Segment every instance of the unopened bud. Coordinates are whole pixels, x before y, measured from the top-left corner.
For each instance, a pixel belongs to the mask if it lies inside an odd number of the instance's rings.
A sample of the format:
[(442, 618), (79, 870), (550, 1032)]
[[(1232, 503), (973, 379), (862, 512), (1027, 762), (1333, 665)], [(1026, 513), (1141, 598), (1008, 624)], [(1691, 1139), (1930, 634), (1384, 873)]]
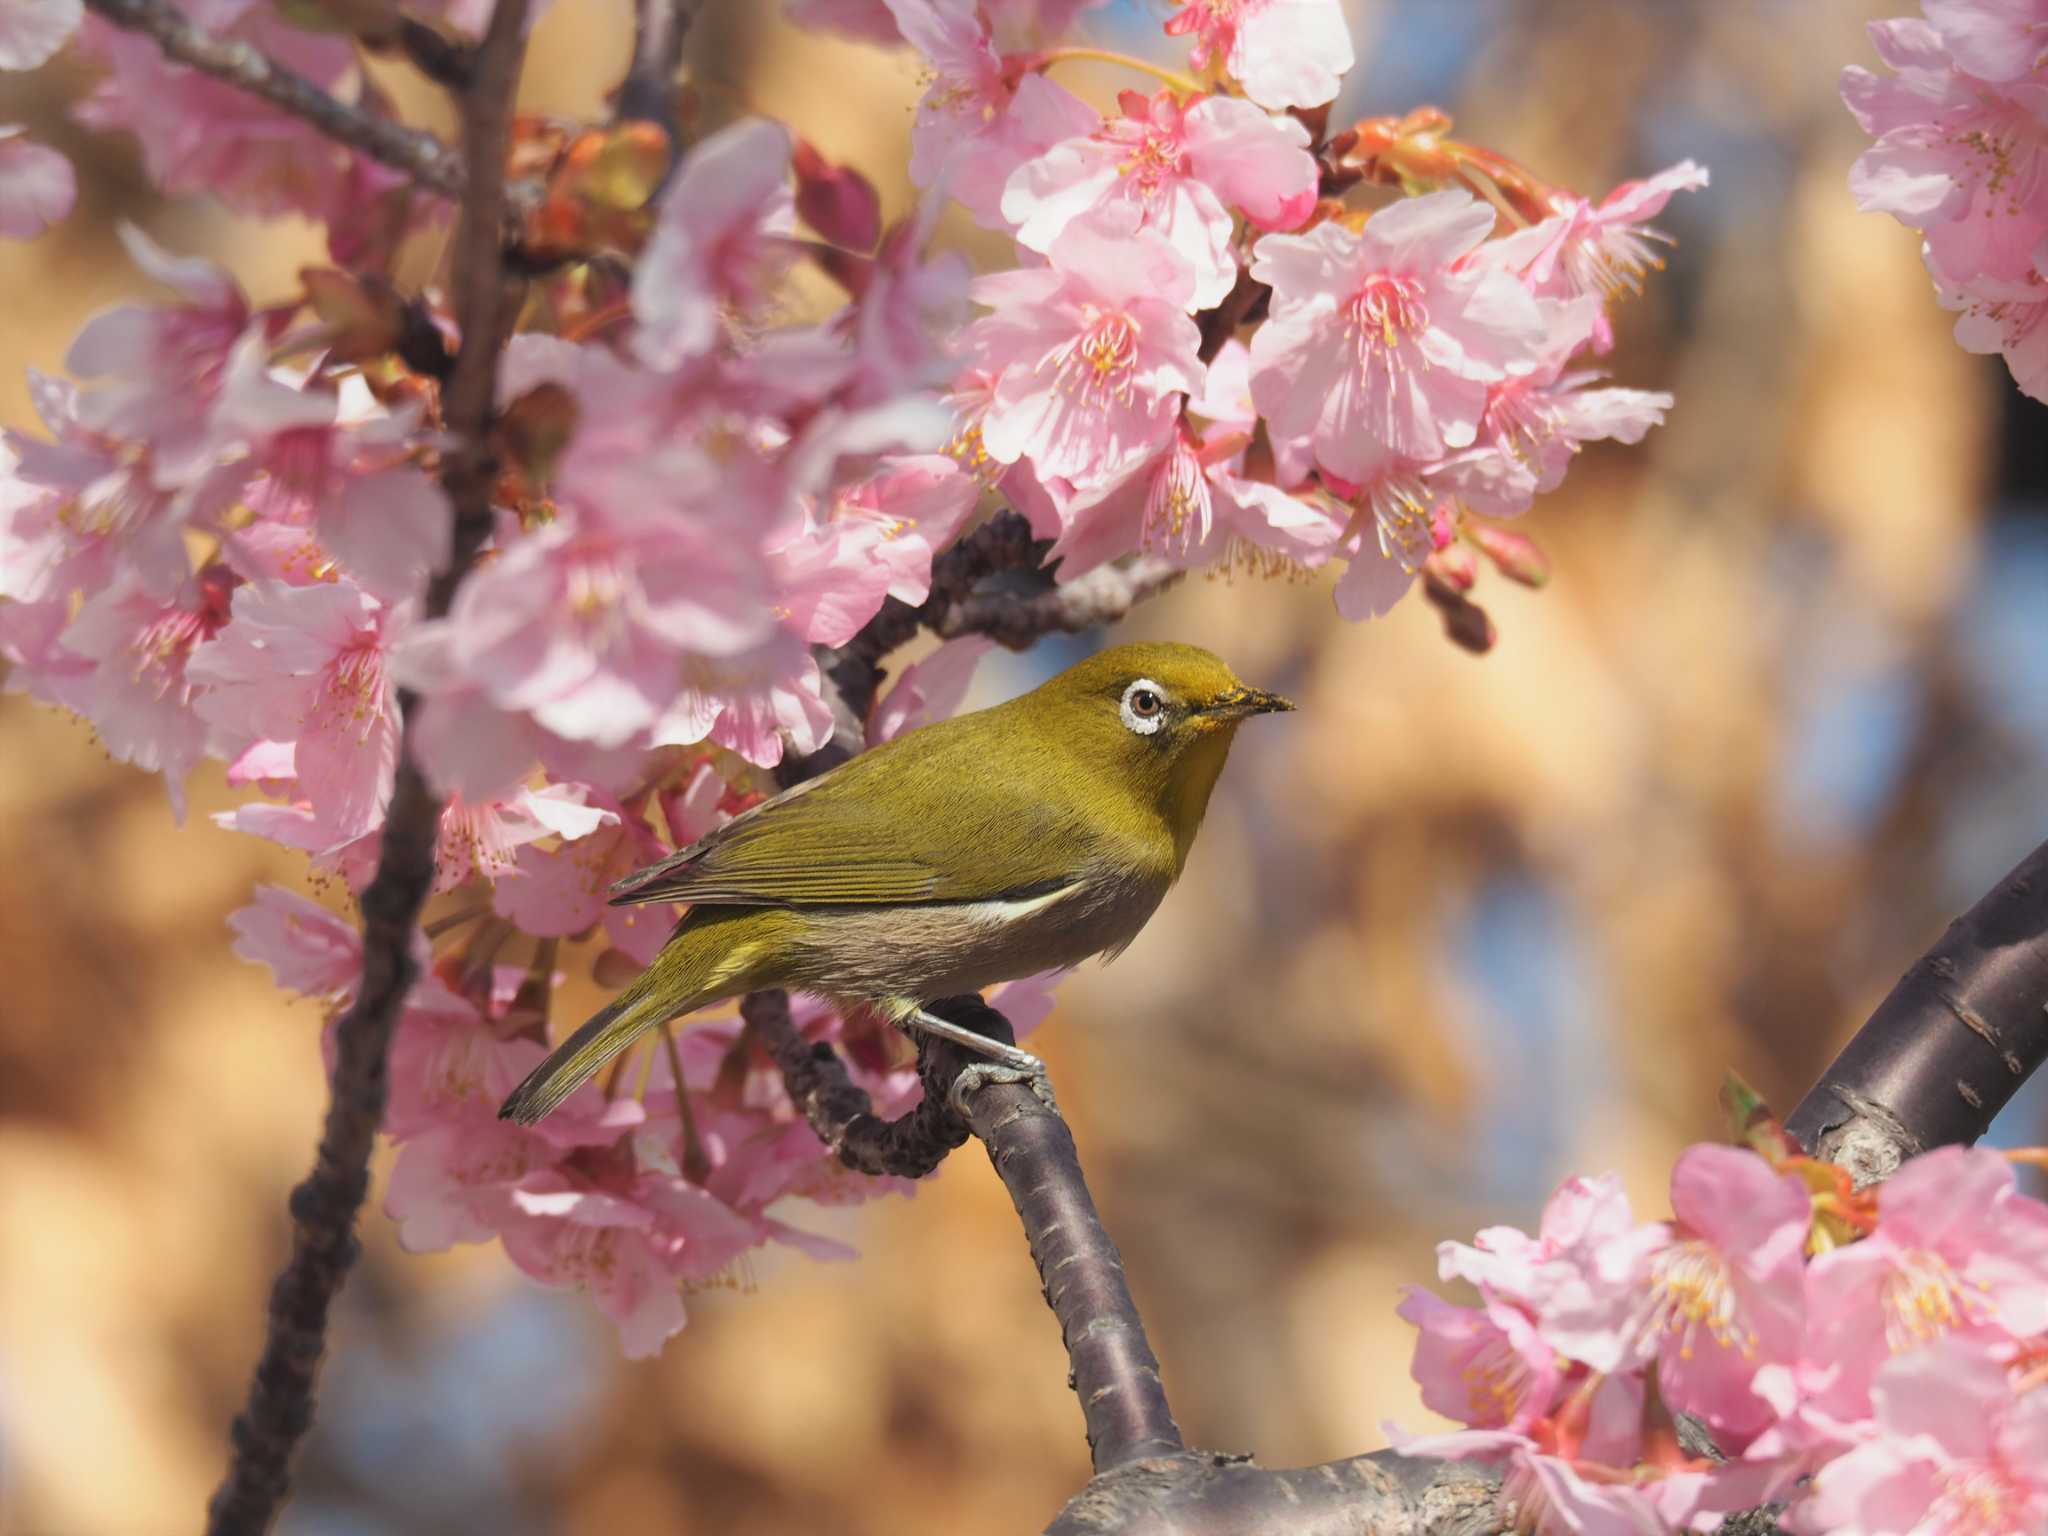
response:
[(1496, 641), (1496, 633), (1490, 617), (1483, 608), (1471, 602), (1462, 594), (1435, 578), (1425, 566), (1424, 579), (1424, 595), (1438, 610), (1443, 621), (1446, 635), (1453, 643), (1473, 654), (1482, 655), (1490, 651)]
[(801, 218), (828, 242), (852, 250), (866, 253), (875, 249), (881, 230), (879, 197), (874, 187), (859, 171), (847, 166), (832, 165), (808, 140), (797, 139), (792, 160), (797, 181), (796, 206)]
[(1549, 559), (1532, 539), (1525, 535), (1489, 525), (1473, 523), (1466, 530), (1468, 537), (1506, 577), (1528, 587), (1539, 589), (1548, 584), (1552, 568)]
[(1457, 593), (1468, 593), (1477, 582), (1479, 569), (1476, 558), (1470, 550), (1461, 544), (1452, 544), (1431, 554), (1424, 563), (1423, 569), (1427, 575)]

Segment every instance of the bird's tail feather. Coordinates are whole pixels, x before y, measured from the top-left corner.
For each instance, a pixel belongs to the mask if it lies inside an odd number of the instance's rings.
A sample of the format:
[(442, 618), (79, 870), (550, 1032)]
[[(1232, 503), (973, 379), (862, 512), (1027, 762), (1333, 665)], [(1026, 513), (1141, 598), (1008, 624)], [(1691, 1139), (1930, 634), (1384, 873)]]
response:
[(597, 1013), (560, 1044), (507, 1096), (498, 1117), (531, 1126), (544, 1118), (647, 1029), (688, 1008), (678, 1008), (655, 999), (636, 985)]
[(498, 1117), (531, 1126), (549, 1114), (605, 1065), (649, 1029), (751, 986), (758, 963), (769, 950), (758, 935), (746, 935), (744, 925), (759, 927), (760, 913), (725, 913), (697, 907), (687, 914), (655, 961), (614, 1000), (565, 1039), (508, 1095)]

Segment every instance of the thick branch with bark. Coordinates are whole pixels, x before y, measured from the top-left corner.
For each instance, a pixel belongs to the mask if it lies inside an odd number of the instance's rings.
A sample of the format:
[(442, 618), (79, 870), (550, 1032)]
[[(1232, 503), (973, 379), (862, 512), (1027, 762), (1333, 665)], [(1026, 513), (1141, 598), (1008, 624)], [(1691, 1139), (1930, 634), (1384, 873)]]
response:
[[(312, 1421), (314, 1389), (330, 1306), (356, 1256), (355, 1221), (367, 1192), (369, 1158), (386, 1103), (388, 1050), (395, 1022), (418, 971), (413, 950), (418, 915), (432, 886), (441, 804), (416, 765), (414, 699), (400, 696), (405, 721), (400, 760), (374, 877), (363, 893), (363, 975), (354, 1000), (336, 1026), (332, 1093), (313, 1170), (289, 1197), (294, 1228), (291, 1255), (272, 1288), (266, 1338), (244, 1410), (233, 1423), (231, 1464), (207, 1511), (209, 1536), (258, 1536), (271, 1528), (288, 1490), (292, 1456)], [(441, 475), (455, 515), (451, 557), (428, 586), (427, 615), (442, 616), (490, 527), (488, 437), (506, 318), (501, 239), (511, 102), (522, 59), (526, 0), (498, 0), (465, 106), (463, 142), (477, 173), (465, 187), (455, 265), (463, 340), (446, 396), (446, 426), (454, 439)]]
[[(1503, 1529), (1497, 1478), (1469, 1464), (1415, 1460), (1386, 1451), (1317, 1467), (1281, 1470), (1260, 1467), (1248, 1457), (1185, 1448), (1116, 1249), (1094, 1207), (1071, 1135), (1062, 1119), (1023, 1085), (987, 1084), (971, 1093), (966, 1123), (946, 1107), (954, 1079), (974, 1058), (950, 1042), (921, 1038), (918, 1059), (926, 1097), (902, 1120), (881, 1122), (831, 1046), (806, 1041), (792, 1024), (784, 993), (749, 995), (741, 1010), (755, 1038), (774, 1058), (797, 1107), (844, 1162), (868, 1172), (922, 1176), (971, 1132), (982, 1141), (1019, 1214), (1047, 1301), (1062, 1331), (1097, 1475), (1058, 1515), (1046, 1536), (1343, 1536), (1372, 1530), (1474, 1536)], [(931, 1003), (932, 1011), (1005, 1043), (1015, 1040), (1007, 1020), (975, 996)]]
[(1812, 1152), (1848, 1167), (1862, 1184), (1886, 1177), (1906, 1159), (1934, 1146), (1974, 1142), (2048, 1054), (2048, 844), (2043, 844), (1947, 930), (1939, 942), (1908, 971), (1787, 1120), (1788, 1129)]

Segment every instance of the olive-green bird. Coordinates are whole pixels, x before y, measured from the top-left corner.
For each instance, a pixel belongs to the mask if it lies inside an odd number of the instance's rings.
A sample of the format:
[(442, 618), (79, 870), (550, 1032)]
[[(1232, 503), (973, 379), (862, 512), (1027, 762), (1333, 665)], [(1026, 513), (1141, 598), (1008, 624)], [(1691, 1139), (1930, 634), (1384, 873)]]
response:
[(732, 995), (784, 987), (875, 1007), (897, 1024), (953, 1039), (1004, 1064), (1007, 1078), (1043, 1076), (1037, 1059), (923, 1012), (921, 1004), (1123, 950), (1139, 932), (1182, 869), (1239, 724), (1250, 715), (1292, 709), (1287, 699), (1244, 685), (1218, 656), (1189, 644), (1125, 644), (1092, 656), (1013, 701), (911, 731), (754, 807), (685, 849), (613, 885), (613, 904), (681, 901), (691, 906), (651, 965), (611, 1003), (566, 1039), (506, 1100), (501, 1116), (534, 1124), (644, 1032)]

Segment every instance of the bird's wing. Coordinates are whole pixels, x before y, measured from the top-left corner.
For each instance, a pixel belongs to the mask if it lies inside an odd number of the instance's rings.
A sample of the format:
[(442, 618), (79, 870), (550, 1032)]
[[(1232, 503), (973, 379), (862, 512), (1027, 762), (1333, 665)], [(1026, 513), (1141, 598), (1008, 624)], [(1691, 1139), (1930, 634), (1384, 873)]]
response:
[(883, 768), (896, 742), (854, 758), (831, 772), (761, 804), (668, 858), (614, 884), (609, 898), (615, 905), (670, 901), (763, 906), (964, 902), (1049, 894), (1085, 864), (1085, 838), (1040, 795), (1021, 793), (1005, 784), (1038, 782), (1028, 774), (996, 782), (976, 753), (953, 749), (942, 726), (919, 732), (916, 758)]

